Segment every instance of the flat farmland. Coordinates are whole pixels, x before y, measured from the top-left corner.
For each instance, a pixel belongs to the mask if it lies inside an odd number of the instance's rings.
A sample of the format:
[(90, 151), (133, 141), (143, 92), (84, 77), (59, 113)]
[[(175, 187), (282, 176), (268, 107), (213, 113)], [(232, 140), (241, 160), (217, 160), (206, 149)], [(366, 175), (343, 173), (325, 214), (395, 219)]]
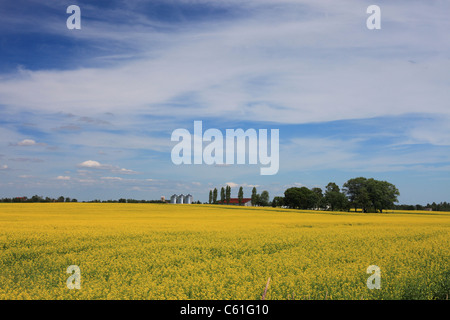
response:
[[(205, 205), (70, 203), (29, 204), (0, 204), (0, 299), (260, 299), (270, 276), (270, 281), (266, 299), (448, 299), (450, 287), (450, 213), (438, 212), (400, 212), (371, 214), (340, 212), (303, 211), (275, 208), (260, 208)], [(380, 267), (381, 289), (367, 288), (367, 279), (372, 275), (365, 272), (371, 264)], [(71, 275), (65, 271), (74, 264), (80, 268), (80, 289), (68, 289), (66, 282)]]

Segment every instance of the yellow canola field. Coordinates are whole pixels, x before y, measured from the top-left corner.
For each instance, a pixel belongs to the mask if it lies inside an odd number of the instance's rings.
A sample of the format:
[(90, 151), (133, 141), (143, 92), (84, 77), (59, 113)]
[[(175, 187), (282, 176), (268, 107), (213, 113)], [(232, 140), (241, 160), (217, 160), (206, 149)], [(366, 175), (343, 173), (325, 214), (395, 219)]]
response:
[[(374, 214), (304, 211), (282, 209), (203, 205), (53, 203), (49, 204), (0, 204), (0, 299), (261, 299), (267, 280), (272, 279), (265, 299), (448, 299), (450, 284), (450, 213), (428, 212), (402, 212)], [(381, 289), (368, 289), (366, 280), (372, 275), (365, 272), (370, 265), (377, 265), (381, 271)], [(70, 265), (79, 266), (81, 273), (81, 289), (68, 289), (66, 283), (70, 275), (66, 271)]]

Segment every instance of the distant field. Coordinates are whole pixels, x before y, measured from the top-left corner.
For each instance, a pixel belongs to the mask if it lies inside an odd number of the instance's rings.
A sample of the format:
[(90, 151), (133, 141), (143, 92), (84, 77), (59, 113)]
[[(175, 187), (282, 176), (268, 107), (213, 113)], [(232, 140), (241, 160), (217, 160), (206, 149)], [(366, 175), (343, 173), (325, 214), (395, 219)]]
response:
[[(52, 203), (48, 204), (0, 204), (0, 299), (260, 299), (268, 278), (272, 278), (266, 299), (448, 299), (450, 287), (450, 213), (434, 212), (417, 212), (377, 214), (322, 212), (275, 209), (198, 205)], [(366, 283), (369, 276), (365, 271), (370, 264), (381, 267), (381, 289), (368, 290)], [(78, 265), (81, 271), (81, 289), (69, 290), (65, 284), (70, 275), (65, 272), (69, 265)]]

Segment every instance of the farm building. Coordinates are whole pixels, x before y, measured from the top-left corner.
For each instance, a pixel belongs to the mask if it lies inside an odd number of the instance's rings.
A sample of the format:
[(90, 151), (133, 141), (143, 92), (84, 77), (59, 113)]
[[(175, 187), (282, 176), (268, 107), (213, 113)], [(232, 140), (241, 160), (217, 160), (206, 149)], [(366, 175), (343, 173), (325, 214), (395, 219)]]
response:
[[(252, 198), (243, 198), (242, 201), (241, 206), (252, 206), (251, 199)], [(239, 199), (237, 198), (230, 198), (230, 202), (229, 203), (225, 202), (223, 204), (228, 205), (239, 205)], [(219, 200), (219, 204), (222, 204), (220, 201)]]
[(176, 203), (179, 204), (183, 204), (184, 202), (184, 198), (186, 197), (182, 194), (178, 196), (177, 195), (177, 199)]
[(185, 196), (185, 200), (184, 203), (188, 204), (192, 204), (193, 200), (193, 198), (191, 194), (189, 194)]
[(173, 204), (192, 204), (193, 202), (193, 196), (190, 194), (186, 195), (186, 196), (182, 194), (179, 195), (173, 194), (170, 199), (170, 203)]

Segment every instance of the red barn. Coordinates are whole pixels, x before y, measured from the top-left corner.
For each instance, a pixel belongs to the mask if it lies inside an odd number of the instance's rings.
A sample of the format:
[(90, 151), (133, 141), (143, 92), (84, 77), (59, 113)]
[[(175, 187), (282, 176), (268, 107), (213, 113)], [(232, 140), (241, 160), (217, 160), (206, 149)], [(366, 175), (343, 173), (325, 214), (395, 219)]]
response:
[[(239, 205), (239, 198), (230, 198), (230, 202), (228, 203), (225, 201), (223, 204), (228, 205), (226, 204), (233, 205)], [(245, 206), (252, 206), (251, 202), (251, 198), (244, 198), (243, 197), (242, 202), (240, 205)], [(221, 204), (223, 203), (220, 201), (217, 203)]]

